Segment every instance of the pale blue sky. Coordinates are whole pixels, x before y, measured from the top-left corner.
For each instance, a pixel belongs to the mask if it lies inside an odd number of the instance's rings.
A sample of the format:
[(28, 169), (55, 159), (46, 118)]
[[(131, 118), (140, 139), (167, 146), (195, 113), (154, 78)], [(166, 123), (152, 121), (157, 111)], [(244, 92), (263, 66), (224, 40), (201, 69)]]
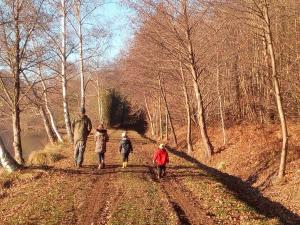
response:
[(118, 55), (122, 49), (126, 48), (128, 42), (132, 36), (133, 33), (131, 28), (130, 21), (130, 16), (133, 15), (133, 11), (125, 6), (120, 4), (119, 0), (115, 0), (107, 3), (103, 6), (97, 10), (96, 15), (97, 13), (97, 20), (101, 21), (101, 23), (107, 24), (108, 28), (112, 33), (111, 46), (105, 56), (105, 61), (110, 61)]

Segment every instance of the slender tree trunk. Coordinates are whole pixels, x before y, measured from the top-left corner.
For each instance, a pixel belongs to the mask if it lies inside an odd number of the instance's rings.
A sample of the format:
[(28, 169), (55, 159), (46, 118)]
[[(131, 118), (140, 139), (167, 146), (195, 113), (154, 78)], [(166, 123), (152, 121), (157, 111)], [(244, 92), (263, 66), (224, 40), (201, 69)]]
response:
[(39, 110), (40, 110), (40, 114), (43, 120), (46, 132), (49, 140), (51, 144), (54, 144), (56, 142), (56, 138), (54, 133), (52, 129), (47, 115), (46, 110), (42, 105)]
[(159, 86), (161, 95), (165, 104), (165, 105), (167, 112), (170, 124), (172, 134), (175, 145), (177, 148), (178, 144), (177, 137), (175, 131), (172, 119), (171, 120), (170, 112), (167, 101), (166, 96), (166, 94), (162, 86), (161, 80), (159, 75)]
[(97, 74), (97, 82), (96, 80), (97, 86), (97, 98), (98, 108), (99, 118), (100, 124), (103, 124), (104, 123), (103, 112), (103, 99), (101, 98), (100, 87), (99, 78)]
[(159, 118), (159, 139), (162, 140), (163, 140), (163, 131), (162, 116), (161, 101), (161, 95), (159, 95), (158, 102)]
[(203, 101), (202, 96), (200, 92), (199, 86), (197, 80), (193, 80), (194, 90), (196, 96), (197, 104), (197, 118), (200, 130), (200, 132), (205, 151), (207, 157), (210, 158), (213, 152), (213, 147), (208, 136), (207, 132), (206, 121), (205, 123), (204, 112)]
[(149, 121), (151, 130), (151, 134), (153, 137), (155, 133), (154, 130), (153, 119), (151, 114), (149, 108), (147, 101), (146, 96), (144, 96), (145, 105)]
[(157, 110), (154, 103), (153, 104), (153, 108), (154, 106), (153, 110), (154, 114), (153, 115), (153, 125), (155, 137), (157, 134)]
[(66, 31), (67, 33), (66, 27), (66, 23), (67, 11), (65, 3), (65, 0), (61, 0), (62, 13), (61, 28), (62, 29), (61, 33), (62, 43), (61, 52), (62, 66), (61, 70), (62, 82), (63, 105), (64, 115), (65, 124), (68, 137), (69, 141), (73, 143), (73, 135), (71, 127), (71, 123), (69, 109), (68, 105), (67, 86), (66, 64), (66, 57), (67, 59), (66, 52)]
[(14, 111), (12, 116), (13, 128), (13, 135), (14, 139), (13, 144), (15, 156), (16, 161), (20, 164), (23, 164), (24, 162), (23, 154), (22, 149), (21, 136), (20, 117), (20, 111), (19, 106), (18, 104), (14, 106)]
[(6, 171), (11, 172), (15, 171), (20, 168), (20, 166), (8, 152), (1, 137), (0, 138), (0, 166), (2, 166)]
[[(56, 141), (56, 137), (51, 127), (51, 125), (48, 118), (45, 107), (39, 103), (37, 103), (42, 101), (42, 100), (40, 96), (38, 94), (35, 88), (33, 86), (32, 88), (32, 92), (35, 98), (36, 102), (34, 102), (34, 104), (39, 111), (44, 123), (45, 128), (48, 138), (50, 142), (50, 143), (54, 144)], [(27, 83), (27, 85), (32, 85), (25, 74), (24, 73), (24, 77)]]
[(181, 61), (180, 63), (180, 71), (182, 82), (182, 86), (184, 94), (185, 100), (186, 115), (187, 127), (186, 139), (188, 151), (188, 155), (189, 154), (193, 151), (192, 138), (191, 121), (191, 116), (190, 101), (188, 93), (187, 88), (185, 77)]
[(15, 158), (19, 164), (23, 164), (24, 162), (22, 149), (21, 136), (20, 114), (20, 101), (19, 103), (20, 97), (20, 79), (21, 71), (20, 64), (21, 66), (20, 51), (20, 44), (21, 40), (20, 36), (19, 17), (20, 12), (18, 11), (20, 10), (19, 5), (19, 1), (17, 1), (16, 5), (17, 7), (16, 11), (17, 10), (15, 18), (14, 17), (16, 35), (15, 40), (14, 53), (15, 55), (13, 68), (14, 82), (14, 89), (13, 110), (12, 120), (13, 124), (13, 133), (14, 139), (13, 144), (15, 156)]
[(62, 143), (63, 141), (63, 140), (58, 130), (54, 116), (51, 110), (48, 102), (48, 98), (46, 85), (43, 79), (42, 78), (42, 83), (44, 91), (44, 102), (45, 108), (48, 113), (50, 119), (52, 130), (55, 134), (57, 139), (58, 139), (58, 141)]
[(81, 108), (85, 108), (85, 93), (84, 76), (84, 64), (83, 47), (83, 42), (82, 27), (81, 10), (81, 0), (77, 1), (77, 12), (78, 30), (79, 42), (80, 66), (80, 76), (81, 98)]
[(266, 31), (265, 33), (268, 46), (269, 53), (271, 58), (272, 70), (272, 79), (274, 87), (275, 97), (276, 103), (281, 125), (282, 137), (283, 138), (280, 165), (279, 169), (278, 176), (281, 180), (285, 174), (288, 145), (288, 134), (285, 116), (282, 104), (281, 93), (279, 84), (278, 80), (277, 67), (273, 43), (273, 39), (271, 29), (269, 14), (268, 7), (266, 1), (263, 7), (264, 18), (266, 22)]
[(235, 59), (233, 66), (234, 83), (235, 95), (236, 109), (237, 111), (238, 119), (240, 119), (242, 118), (241, 99), (240, 85), (239, 72), (238, 68), (239, 56), (237, 55), (236, 54)]
[(222, 97), (220, 89), (220, 72), (219, 63), (218, 61), (217, 70), (217, 90), (219, 102), (219, 106), (221, 122), (223, 137), (223, 145), (226, 145), (226, 135), (224, 119), (223, 112), (223, 108)]
[(168, 124), (169, 123), (168, 120), (169, 119), (167, 109), (165, 112), (165, 119), (166, 117), (165, 124), (166, 124), (165, 127), (165, 136), (167, 142), (169, 140), (169, 136), (168, 129), (169, 129)]
[(187, 8), (188, 6), (187, 1), (185, 0), (182, 5), (183, 9), (183, 13), (185, 18), (185, 24), (186, 26), (185, 30), (186, 42), (188, 53), (189, 58), (188, 67), (192, 76), (193, 85), (197, 103), (197, 117), (200, 130), (200, 132), (205, 151), (207, 157), (210, 158), (213, 153), (213, 147), (211, 143), (208, 135), (206, 126), (204, 109), (202, 96), (198, 82), (198, 79), (200, 75), (198, 69), (197, 70), (197, 65), (195, 57), (195, 54), (191, 37), (191, 29), (188, 12)]

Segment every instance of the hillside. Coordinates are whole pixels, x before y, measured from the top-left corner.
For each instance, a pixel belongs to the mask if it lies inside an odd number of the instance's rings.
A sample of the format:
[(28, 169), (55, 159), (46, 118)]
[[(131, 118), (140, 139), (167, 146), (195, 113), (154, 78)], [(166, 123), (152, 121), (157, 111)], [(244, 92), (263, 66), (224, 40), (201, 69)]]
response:
[[(239, 177), (244, 181), (261, 191), (267, 197), (275, 201), (280, 202), (295, 213), (300, 214), (300, 134), (300, 126), (299, 122), (291, 121), (288, 123), (289, 131), (289, 150), (286, 176), (283, 181), (277, 183), (277, 175), (279, 166), (281, 145), (280, 134), (280, 126), (275, 124), (255, 125), (248, 123), (244, 123), (230, 127), (226, 129), (226, 135), (227, 141), (225, 147), (223, 144), (223, 135), (220, 128), (211, 128), (209, 132), (217, 152), (209, 162), (204, 158), (201, 152), (201, 142), (196, 142), (196, 151), (192, 154), (195, 158), (205, 162), (206, 164), (229, 174)], [(180, 139), (184, 140), (184, 132), (183, 128), (180, 132)], [(184, 148), (185, 144), (183, 140), (180, 146)], [(195, 129), (194, 131), (195, 136), (197, 136)]]

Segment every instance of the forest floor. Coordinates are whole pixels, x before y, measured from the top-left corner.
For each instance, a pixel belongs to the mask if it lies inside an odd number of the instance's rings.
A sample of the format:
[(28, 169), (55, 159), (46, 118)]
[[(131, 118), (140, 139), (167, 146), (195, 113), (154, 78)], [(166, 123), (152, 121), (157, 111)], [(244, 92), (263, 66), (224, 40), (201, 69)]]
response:
[(96, 165), (97, 161), (94, 151), (94, 144), (91, 137), (86, 148), (84, 167), (78, 169), (73, 167), (72, 146), (65, 146), (64, 152), (65, 158), (60, 161), (48, 166), (29, 168), (12, 175), (1, 174), (0, 180), (0, 224), (73, 224), (92, 225), (100, 224), (123, 225), (127, 224), (152, 225), (203, 224), (207, 225), (214, 224), (300, 224), (299, 216), (294, 214), (279, 203), (274, 202), (262, 196), (259, 191), (240, 179), (204, 165), (182, 152), (169, 148), (170, 162), (167, 169), (167, 176), (161, 180), (156, 180), (155, 169), (152, 164), (152, 156), (156, 144), (132, 132), (128, 133), (134, 145), (134, 152), (130, 157), (129, 165), (126, 169), (121, 168), (121, 158), (118, 152), (118, 146), (120, 131), (110, 131), (110, 140), (106, 157), (107, 168), (98, 170)]

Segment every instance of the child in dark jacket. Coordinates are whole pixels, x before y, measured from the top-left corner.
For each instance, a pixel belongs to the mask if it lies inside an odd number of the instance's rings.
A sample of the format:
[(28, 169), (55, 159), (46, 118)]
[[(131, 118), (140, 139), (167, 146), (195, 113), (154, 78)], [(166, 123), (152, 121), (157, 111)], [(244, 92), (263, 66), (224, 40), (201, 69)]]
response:
[(128, 137), (126, 132), (123, 132), (122, 134), (122, 138), (120, 142), (119, 149), (120, 152), (122, 156), (123, 164), (122, 168), (126, 168), (128, 164), (128, 162), (129, 154), (133, 152), (133, 148), (130, 139)]
[(153, 163), (157, 166), (158, 178), (159, 179), (164, 176), (165, 176), (166, 172), (166, 164), (169, 163), (169, 158), (168, 153), (165, 148), (165, 145), (161, 143), (159, 147), (154, 154), (153, 159)]

